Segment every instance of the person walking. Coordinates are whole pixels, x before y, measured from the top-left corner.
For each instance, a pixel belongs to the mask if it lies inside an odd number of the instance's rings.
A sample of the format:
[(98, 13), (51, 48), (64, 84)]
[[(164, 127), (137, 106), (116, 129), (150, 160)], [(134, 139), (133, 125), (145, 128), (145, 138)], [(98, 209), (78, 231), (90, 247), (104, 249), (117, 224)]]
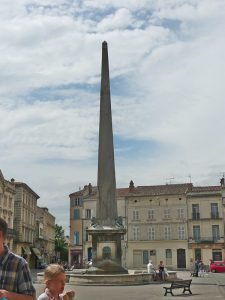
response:
[(21, 257), (10, 251), (8, 247), (5, 244), (7, 233), (8, 226), (6, 222), (3, 218), (0, 218), (0, 298), (4, 298), (8, 300), (36, 300), (36, 294), (35, 289), (33, 285), (30, 270), (28, 264), (25, 259)]

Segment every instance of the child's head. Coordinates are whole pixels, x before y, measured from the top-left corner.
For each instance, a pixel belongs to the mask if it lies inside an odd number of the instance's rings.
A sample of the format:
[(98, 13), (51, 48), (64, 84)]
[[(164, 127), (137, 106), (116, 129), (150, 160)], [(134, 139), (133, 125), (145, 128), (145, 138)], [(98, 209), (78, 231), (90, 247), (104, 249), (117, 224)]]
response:
[(44, 271), (44, 279), (46, 286), (50, 291), (51, 293), (58, 294), (62, 293), (64, 289), (66, 276), (65, 273), (65, 271), (63, 267), (57, 264), (51, 264), (47, 266)]

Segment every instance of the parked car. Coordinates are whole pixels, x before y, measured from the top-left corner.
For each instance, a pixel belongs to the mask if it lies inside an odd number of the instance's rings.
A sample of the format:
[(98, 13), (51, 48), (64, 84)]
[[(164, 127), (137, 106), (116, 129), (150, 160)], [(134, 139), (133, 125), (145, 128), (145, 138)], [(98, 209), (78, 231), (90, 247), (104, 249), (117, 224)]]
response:
[(215, 261), (211, 263), (210, 267), (210, 271), (215, 273), (219, 272), (217, 273), (225, 272), (225, 262), (223, 261)]

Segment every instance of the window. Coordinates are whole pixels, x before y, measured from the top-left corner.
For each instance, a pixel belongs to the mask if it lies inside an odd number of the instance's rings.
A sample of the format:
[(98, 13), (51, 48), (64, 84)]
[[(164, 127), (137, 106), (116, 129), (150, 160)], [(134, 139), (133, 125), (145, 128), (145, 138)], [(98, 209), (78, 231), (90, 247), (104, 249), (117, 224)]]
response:
[(140, 240), (140, 231), (139, 227), (135, 226), (133, 228), (133, 239), (136, 240)]
[(134, 210), (133, 213), (133, 220), (139, 220), (139, 211), (138, 210)]
[(151, 240), (155, 240), (155, 228), (153, 227), (149, 227), (148, 234), (148, 239)]
[(148, 264), (149, 258), (148, 254), (148, 250), (143, 250), (143, 263), (144, 265)]
[(79, 209), (75, 209), (74, 212), (74, 219), (80, 219), (80, 210)]
[(170, 217), (170, 208), (165, 208), (164, 211), (164, 217), (165, 219), (169, 219)]
[(177, 215), (178, 219), (184, 219), (184, 208), (178, 208), (177, 211)]
[(220, 239), (219, 226), (220, 225), (212, 225), (212, 233), (213, 241), (215, 242), (219, 240)]
[(78, 198), (80, 197), (73, 199), (72, 200), (72, 206), (81, 206), (82, 202), (82, 198)]
[(200, 239), (200, 226), (198, 225), (194, 225), (193, 228), (193, 238), (195, 241), (199, 241)]
[(178, 239), (180, 240), (184, 240), (185, 238), (185, 230), (184, 225), (180, 225), (178, 228)]
[(5, 194), (4, 199), (4, 206), (7, 207), (7, 196)]
[(212, 219), (216, 219), (219, 218), (218, 204), (216, 203), (211, 203), (211, 217)]
[(166, 263), (166, 265), (172, 265), (172, 250), (170, 249), (165, 249)]
[(8, 204), (9, 208), (12, 208), (12, 199), (13, 198), (9, 197), (9, 203)]
[(212, 253), (212, 257), (213, 261), (222, 261), (222, 251), (220, 250), (215, 250), (217, 249), (214, 250), (213, 248)]
[(86, 219), (91, 219), (91, 209), (86, 209)]
[(156, 256), (156, 250), (150, 250), (150, 257), (155, 256)]
[(199, 259), (200, 261), (201, 259), (201, 248), (195, 248), (195, 260)]
[(199, 204), (192, 204), (192, 218), (193, 220), (197, 220), (200, 219), (199, 206)]
[(154, 209), (149, 209), (148, 212), (148, 219), (153, 220), (154, 218)]
[(170, 226), (165, 226), (164, 229), (164, 236), (165, 240), (167, 240), (171, 239), (171, 230)]
[(74, 243), (75, 245), (79, 245), (79, 232), (74, 232)]
[(87, 233), (89, 232), (87, 231), (88, 227), (87, 226), (86, 229), (85, 233), (86, 241), (91, 241), (91, 235)]

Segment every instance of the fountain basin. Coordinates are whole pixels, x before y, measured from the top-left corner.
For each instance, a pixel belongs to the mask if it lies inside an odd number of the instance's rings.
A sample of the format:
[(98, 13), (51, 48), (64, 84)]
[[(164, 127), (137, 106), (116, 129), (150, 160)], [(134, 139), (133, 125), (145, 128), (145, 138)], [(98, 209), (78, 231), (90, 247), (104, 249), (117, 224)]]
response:
[[(101, 275), (97, 274), (77, 273), (70, 271), (71, 272), (66, 272), (66, 282), (71, 285), (127, 285), (140, 285), (152, 283), (156, 283), (158, 282), (153, 281), (152, 275), (151, 275), (146, 272), (122, 274), (107, 274)], [(177, 277), (176, 271), (168, 271), (170, 272), (169, 276), (168, 281), (176, 279)], [(43, 277), (43, 272), (39, 272), (41, 273), (37, 273), (37, 283), (42, 283), (44, 282)]]

